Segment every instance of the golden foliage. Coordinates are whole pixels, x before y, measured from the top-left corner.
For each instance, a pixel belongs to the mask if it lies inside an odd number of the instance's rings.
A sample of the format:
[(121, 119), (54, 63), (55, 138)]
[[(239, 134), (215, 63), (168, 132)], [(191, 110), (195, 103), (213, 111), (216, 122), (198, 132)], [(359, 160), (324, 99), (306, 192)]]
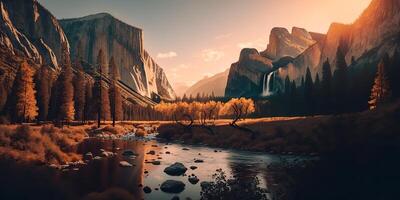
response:
[(34, 87), (36, 86), (33, 81), (33, 77), (34, 73), (27, 61), (23, 61), (20, 67), (15, 81), (17, 85), (16, 88), (16, 114), (19, 119), (28, 120), (34, 120), (38, 114), (38, 110), (37, 103), (35, 96), (36, 92)]

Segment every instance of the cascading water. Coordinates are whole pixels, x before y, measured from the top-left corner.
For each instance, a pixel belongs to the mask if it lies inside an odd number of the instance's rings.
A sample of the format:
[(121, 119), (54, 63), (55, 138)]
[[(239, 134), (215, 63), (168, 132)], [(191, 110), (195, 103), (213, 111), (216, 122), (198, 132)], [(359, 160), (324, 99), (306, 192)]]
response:
[(273, 72), (269, 73), (266, 73), (264, 76), (263, 85), (263, 89), (262, 96), (268, 96), (272, 95), (272, 92), (270, 87), (270, 83), (273, 73)]

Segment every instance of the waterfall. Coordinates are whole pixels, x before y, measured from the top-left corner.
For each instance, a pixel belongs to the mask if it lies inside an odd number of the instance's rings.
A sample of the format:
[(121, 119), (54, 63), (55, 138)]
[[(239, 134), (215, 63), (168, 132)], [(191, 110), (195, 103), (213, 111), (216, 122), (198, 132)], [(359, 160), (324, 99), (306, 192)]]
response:
[(273, 72), (269, 73), (266, 73), (264, 76), (263, 85), (263, 89), (262, 96), (268, 96), (272, 95), (272, 92), (270, 87), (270, 83), (273, 73)]

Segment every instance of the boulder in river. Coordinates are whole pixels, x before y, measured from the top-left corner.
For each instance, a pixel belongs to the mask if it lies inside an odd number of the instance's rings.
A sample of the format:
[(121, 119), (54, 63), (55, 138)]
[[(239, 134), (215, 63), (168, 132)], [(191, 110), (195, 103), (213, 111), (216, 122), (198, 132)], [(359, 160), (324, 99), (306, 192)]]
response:
[(168, 151), (165, 152), (166, 154), (170, 154), (170, 152)]
[(143, 191), (146, 193), (151, 193), (152, 191), (152, 189), (150, 187), (146, 186), (143, 188)]
[(189, 176), (188, 181), (192, 184), (197, 184), (199, 181), (200, 180), (196, 177), (198, 176)]
[(93, 154), (91, 152), (87, 152), (84, 156), (84, 159), (87, 160), (92, 160), (93, 158)]
[(122, 153), (123, 156), (137, 156), (139, 155), (132, 150), (128, 149), (126, 151), (125, 149)]
[(179, 200), (181, 199), (177, 196), (175, 196), (170, 200)]
[(161, 163), (162, 162), (155, 160), (157, 161), (154, 161), (150, 162), (154, 165), (160, 165)]
[(120, 163), (119, 163), (121, 167), (132, 167), (133, 165), (126, 161), (120, 161)]
[(197, 169), (197, 166), (190, 166), (190, 169), (194, 170)]
[(201, 188), (204, 189), (205, 189), (211, 186), (211, 182), (206, 181), (202, 181), (200, 184)]
[(197, 163), (203, 163), (205, 161), (201, 159), (195, 159), (194, 162)]
[(183, 150), (187, 151), (191, 149), (187, 148), (183, 148), (182, 150)]
[(163, 192), (170, 193), (178, 193), (182, 192), (185, 188), (185, 184), (183, 182), (174, 180), (167, 180), (161, 184), (160, 188)]
[(146, 154), (155, 155), (155, 151), (153, 150), (151, 150)]
[(183, 174), (187, 171), (187, 168), (181, 163), (177, 162), (173, 164), (168, 167), (165, 168), (164, 171), (166, 174), (174, 176), (179, 176)]

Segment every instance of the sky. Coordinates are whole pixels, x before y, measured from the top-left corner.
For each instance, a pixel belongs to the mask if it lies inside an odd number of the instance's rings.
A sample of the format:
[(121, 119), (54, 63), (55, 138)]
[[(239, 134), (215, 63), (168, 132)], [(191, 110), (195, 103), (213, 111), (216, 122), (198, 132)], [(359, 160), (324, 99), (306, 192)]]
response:
[(67, 0), (37, 0), (54, 14), (58, 19), (80, 17), (101, 12), (107, 12), (119, 19), (133, 26), (141, 28), (144, 33), (144, 47), (165, 71), (170, 82), (179, 95), (183, 93), (184, 89), (205, 77), (224, 71), (229, 68), (231, 64), (237, 61), (242, 48), (255, 48), (261, 51), (266, 49), (270, 30), (274, 27), (284, 27), (290, 29), (294, 26), (305, 28), (309, 31), (326, 33), (332, 22), (351, 23), (356, 19), (372, 0)]

